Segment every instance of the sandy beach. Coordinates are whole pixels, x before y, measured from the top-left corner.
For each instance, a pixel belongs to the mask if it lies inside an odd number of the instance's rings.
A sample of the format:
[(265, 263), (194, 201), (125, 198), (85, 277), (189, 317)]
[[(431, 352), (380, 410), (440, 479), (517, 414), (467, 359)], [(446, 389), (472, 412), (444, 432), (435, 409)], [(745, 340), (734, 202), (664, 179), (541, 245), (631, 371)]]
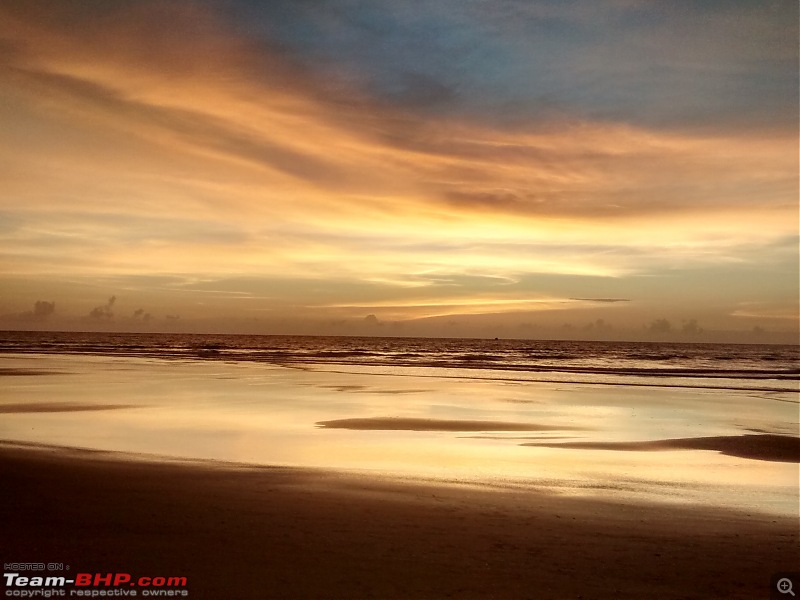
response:
[(0, 494), (0, 506), (5, 522), (0, 532), (4, 562), (63, 562), (74, 571), (186, 576), (191, 598), (750, 598), (767, 597), (770, 574), (800, 565), (798, 521), (789, 517), (678, 505), (617, 502), (555, 495), (548, 492), (371, 477), (325, 470), (242, 466), (228, 463), (166, 461), (115, 453), (7, 443), (0, 445), (0, 475), (5, 493)]

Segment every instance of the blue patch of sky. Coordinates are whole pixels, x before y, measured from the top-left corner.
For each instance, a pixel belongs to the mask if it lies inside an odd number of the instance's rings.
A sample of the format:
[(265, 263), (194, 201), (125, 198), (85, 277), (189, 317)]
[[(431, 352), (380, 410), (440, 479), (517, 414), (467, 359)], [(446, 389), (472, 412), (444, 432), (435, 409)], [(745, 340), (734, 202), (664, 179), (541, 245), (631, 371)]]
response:
[[(247, 32), (277, 45), (313, 69), (338, 71), (381, 100), (433, 115), (453, 111), (480, 119), (534, 119), (559, 114), (651, 124), (696, 124), (715, 119), (767, 123), (789, 118), (797, 96), (794, 62), (783, 57), (763, 58), (763, 49), (772, 43), (762, 26), (752, 32), (753, 39), (734, 39), (731, 34), (741, 31), (740, 20), (753, 17), (749, 6), (719, 7), (717, 12), (693, 1), (667, 8), (657, 4), (601, 12), (577, 1), (564, 4), (562, 10), (530, 11), (517, 2), (424, 3), (418, 2), (311, 2), (294, 0), (273, 2), (243, 2), (234, 6), (234, 17)], [(713, 38), (702, 39), (704, 22), (712, 22), (718, 15), (732, 22), (708, 32)], [(779, 24), (789, 9), (783, 7), (763, 17), (767, 25)], [(792, 27), (784, 24), (776, 36), (791, 37)]]

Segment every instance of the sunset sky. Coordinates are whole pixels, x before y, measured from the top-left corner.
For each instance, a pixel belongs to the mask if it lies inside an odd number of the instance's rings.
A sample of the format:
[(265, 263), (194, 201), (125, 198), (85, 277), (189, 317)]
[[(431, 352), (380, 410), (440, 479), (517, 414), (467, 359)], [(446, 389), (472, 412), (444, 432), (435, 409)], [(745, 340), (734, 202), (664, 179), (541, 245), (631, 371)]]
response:
[(0, 329), (40, 329), (640, 339), (798, 341), (798, 5), (796, 1), (678, 0), (535, 1), (509, 0), (370, 1), (340, 0), (78, 1), (0, 0)]

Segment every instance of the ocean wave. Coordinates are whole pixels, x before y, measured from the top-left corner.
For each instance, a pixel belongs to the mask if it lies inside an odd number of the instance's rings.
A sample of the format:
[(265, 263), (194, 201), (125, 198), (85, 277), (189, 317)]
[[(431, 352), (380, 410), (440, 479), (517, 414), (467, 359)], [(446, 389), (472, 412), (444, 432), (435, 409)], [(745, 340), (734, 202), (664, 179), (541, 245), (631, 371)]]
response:
[(360, 338), (175, 334), (59, 333), (48, 332), (1, 332), (0, 353), (56, 353), (134, 356), (163, 359), (247, 361), (280, 364), (323, 364), (399, 368), (451, 369), (477, 371), (512, 372), (567, 381), (579, 379), (630, 385), (667, 385), (701, 387), (726, 385), (733, 389), (758, 389), (797, 392), (786, 384), (800, 381), (800, 351), (797, 346), (765, 346), (722, 344), (641, 343), (509, 340), (396, 338)]

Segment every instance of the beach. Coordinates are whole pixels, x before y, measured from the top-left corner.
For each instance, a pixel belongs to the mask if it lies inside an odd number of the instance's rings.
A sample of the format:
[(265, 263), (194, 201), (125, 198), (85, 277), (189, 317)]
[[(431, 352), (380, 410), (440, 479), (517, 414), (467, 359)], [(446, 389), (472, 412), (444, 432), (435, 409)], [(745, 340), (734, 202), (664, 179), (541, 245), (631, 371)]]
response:
[[(800, 449), (794, 348), (560, 345), (556, 343), (413, 340), (119, 336), (48, 334), (47, 338), (23, 339), (0, 356), (0, 471), (4, 575), (65, 577), (58, 591), (220, 599), (300, 598), (583, 598), (769, 598), (771, 578), (800, 565), (798, 508)], [(33, 592), (6, 576), (5, 592)], [(107, 575), (132, 578), (107, 586)], [(142, 580), (165, 583), (150, 588)]]
[(770, 574), (800, 565), (800, 546), (796, 519), (743, 511), (559, 496), (540, 491), (374, 477), (325, 470), (264, 467), (196, 461), (159, 460), (115, 453), (5, 443), (0, 446), (0, 476), (8, 493), (0, 494), (0, 504), (5, 521), (0, 540), (6, 562), (61, 562), (75, 570), (186, 577), (191, 598), (767, 598)]

